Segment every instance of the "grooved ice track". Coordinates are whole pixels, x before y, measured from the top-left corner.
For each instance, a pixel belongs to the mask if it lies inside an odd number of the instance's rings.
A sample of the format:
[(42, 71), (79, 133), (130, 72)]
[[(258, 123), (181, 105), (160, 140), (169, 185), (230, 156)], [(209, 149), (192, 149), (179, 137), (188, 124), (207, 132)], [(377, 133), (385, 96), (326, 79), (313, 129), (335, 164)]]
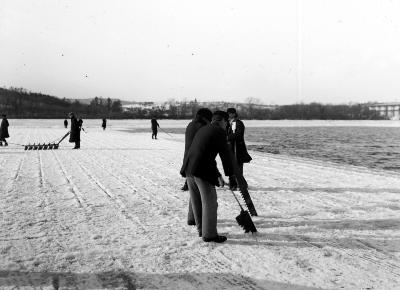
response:
[[(58, 150), (26, 151), (16, 145), (0, 149), (0, 289), (26, 288), (103, 289), (329, 289), (395, 289), (400, 282), (400, 177), (389, 172), (253, 152), (253, 161), (245, 166), (245, 174), (250, 186), (250, 193), (260, 216), (253, 218), (259, 232), (257, 236), (245, 235), (234, 219), (240, 211), (229, 191), (218, 189), (218, 231), (228, 236), (228, 241), (221, 245), (202, 242), (195, 228), (186, 225), (188, 193), (179, 191), (184, 181), (179, 174), (183, 151), (182, 135), (168, 136), (160, 132), (159, 140), (151, 140), (151, 134), (129, 133), (110, 130), (102, 131), (100, 127), (86, 129), (88, 134), (82, 133), (82, 150), (72, 150), (72, 145), (65, 140)], [(64, 135), (65, 129), (43, 126), (43, 129), (18, 127), (13, 133), (14, 143), (42, 143)]]

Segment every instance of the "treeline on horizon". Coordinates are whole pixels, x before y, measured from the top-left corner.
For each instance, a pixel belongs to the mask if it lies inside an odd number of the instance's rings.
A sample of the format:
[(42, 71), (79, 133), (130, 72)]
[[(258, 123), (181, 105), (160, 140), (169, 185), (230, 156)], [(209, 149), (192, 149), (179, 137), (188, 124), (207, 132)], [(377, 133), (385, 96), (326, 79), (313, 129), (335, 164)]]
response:
[[(63, 99), (39, 93), (33, 93), (20, 88), (9, 88), (11, 89), (0, 88), (0, 113), (6, 113), (8, 118), (37, 118), (44, 119), (49, 118), (54, 119), (67, 117), (68, 112), (74, 112), (83, 118), (135, 119), (146, 119), (154, 117), (160, 119), (189, 119), (193, 117), (198, 108), (203, 107), (197, 101), (183, 102), (178, 103), (172, 102), (163, 107), (158, 106), (153, 108), (145, 108), (137, 107), (124, 111), (120, 100), (112, 100), (109, 98), (95, 98), (88, 104), (81, 103), (77, 100), (72, 101), (67, 99)], [(328, 120), (380, 120), (385, 119), (378, 112), (370, 110), (367, 106), (361, 104), (343, 105), (322, 104), (318, 103), (285, 105), (270, 108), (257, 104), (248, 103), (244, 104), (220, 103), (208, 103), (206, 106), (212, 110), (226, 110), (228, 107), (235, 106), (241, 119), (276, 120), (286, 119), (293, 120), (311, 120), (315, 119)]]

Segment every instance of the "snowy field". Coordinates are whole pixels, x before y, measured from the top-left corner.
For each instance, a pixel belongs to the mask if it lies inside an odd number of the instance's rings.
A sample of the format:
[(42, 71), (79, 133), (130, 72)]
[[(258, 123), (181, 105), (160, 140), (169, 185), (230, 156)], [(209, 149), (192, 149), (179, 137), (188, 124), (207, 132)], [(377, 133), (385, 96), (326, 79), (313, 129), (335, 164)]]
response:
[[(400, 281), (400, 178), (397, 173), (250, 151), (254, 161), (245, 165), (245, 175), (250, 186), (249, 190), (259, 215), (253, 219), (259, 233), (255, 236), (245, 234), (235, 221), (239, 209), (230, 191), (218, 188), (218, 231), (229, 236), (225, 244), (205, 243), (197, 236), (196, 228), (186, 225), (188, 193), (179, 191), (184, 181), (179, 174), (183, 152), (183, 135), (168, 135), (160, 131), (158, 140), (151, 140), (151, 133), (131, 133), (118, 131), (141, 125), (149, 128), (149, 122), (110, 121), (106, 131), (100, 130), (100, 121), (85, 121), (87, 134), (82, 132), (81, 150), (72, 150), (73, 145), (64, 141), (58, 150), (26, 151), (20, 146), (12, 144), (8, 147), (0, 147), (0, 289), (257, 289), (399, 289)], [(18, 144), (52, 141), (66, 134), (61, 121), (10, 120), (10, 142)], [(173, 125), (184, 127), (188, 121), (171, 121), (169, 126), (162, 120), (159, 124), (165, 128)], [(391, 127), (398, 123), (385, 122)]]

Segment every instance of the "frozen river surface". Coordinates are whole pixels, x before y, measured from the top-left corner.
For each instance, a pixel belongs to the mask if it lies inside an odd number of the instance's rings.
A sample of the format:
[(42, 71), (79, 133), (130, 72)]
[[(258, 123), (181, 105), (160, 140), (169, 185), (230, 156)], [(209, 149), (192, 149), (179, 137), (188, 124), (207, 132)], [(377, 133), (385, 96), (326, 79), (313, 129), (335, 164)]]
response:
[[(69, 289), (323, 289), (396, 289), (400, 283), (400, 177), (394, 172), (252, 151), (253, 161), (245, 166), (245, 174), (250, 186), (249, 190), (259, 215), (253, 219), (259, 233), (255, 236), (244, 234), (234, 219), (240, 211), (230, 192), (225, 189), (218, 189), (218, 231), (229, 236), (225, 244), (205, 243), (198, 237), (194, 228), (186, 225), (188, 194), (180, 191), (183, 181), (179, 174), (183, 152), (183, 134), (159, 134), (159, 140), (152, 140), (149, 133), (130, 133), (119, 130), (132, 128), (130, 123), (111, 124), (105, 132), (93, 121), (86, 121), (87, 133), (82, 133), (82, 150), (72, 150), (72, 144), (64, 141), (58, 150), (24, 151), (22, 147), (14, 144), (0, 149), (0, 289), (26, 288)], [(10, 120), (10, 142), (17, 144), (48, 142), (64, 135), (67, 130), (48, 121), (28, 121)], [(188, 121), (177, 121), (174, 125), (184, 127)]]

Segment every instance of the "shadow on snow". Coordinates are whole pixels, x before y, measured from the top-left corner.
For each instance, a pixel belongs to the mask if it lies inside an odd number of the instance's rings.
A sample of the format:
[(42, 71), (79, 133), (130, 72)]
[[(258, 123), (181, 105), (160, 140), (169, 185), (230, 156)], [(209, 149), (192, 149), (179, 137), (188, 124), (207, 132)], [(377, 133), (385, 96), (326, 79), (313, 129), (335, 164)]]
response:
[(240, 275), (225, 273), (177, 273), (159, 274), (137, 273), (121, 271), (115, 271), (94, 273), (46, 272), (0, 271), (0, 287), (51, 287), (55, 289), (70, 287), (77, 289), (96, 289), (107, 288), (140, 289), (282, 289), (291, 290), (322, 289), (306, 286), (290, 284), (265, 280), (254, 279)]

